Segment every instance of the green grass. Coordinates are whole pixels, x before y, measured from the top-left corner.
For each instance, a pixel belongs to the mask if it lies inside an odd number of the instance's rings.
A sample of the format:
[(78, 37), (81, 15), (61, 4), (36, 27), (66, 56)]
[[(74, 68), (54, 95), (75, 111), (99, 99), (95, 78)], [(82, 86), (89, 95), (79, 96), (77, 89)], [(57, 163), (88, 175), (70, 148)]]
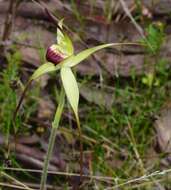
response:
[[(168, 72), (167, 68), (164, 72), (160, 70), (156, 73), (157, 77), (160, 81), (160, 85), (156, 87), (154, 86), (149, 90), (148, 86), (143, 85), (140, 79), (136, 87), (132, 85), (132, 81), (128, 82), (124, 88), (123, 84), (119, 84), (115, 88), (114, 92), (115, 96), (115, 100), (110, 113), (106, 111), (91, 105), (85, 120), (82, 120), (84, 132), (84, 134), (96, 140), (97, 144), (86, 149), (94, 151), (93, 168), (93, 172), (95, 175), (100, 172), (101, 175), (108, 176), (112, 176), (125, 179), (125, 181), (131, 177), (141, 176), (142, 175), (156, 170), (160, 170), (160, 156), (158, 155), (156, 162), (153, 162), (153, 166), (148, 169), (148, 163), (151, 158), (148, 152), (149, 151), (154, 149), (154, 139), (155, 137), (153, 117), (158, 114), (161, 108), (166, 101), (171, 98), (168, 93), (171, 89), (167, 87), (171, 84), (168, 80)], [(115, 154), (111, 152), (101, 145), (106, 145), (115, 150)], [(108, 151), (110, 152), (110, 156), (106, 157)], [(137, 152), (141, 158), (138, 160)], [(118, 167), (116, 163), (120, 163), (120, 167)], [(148, 185), (142, 188), (147, 189)], [(128, 189), (128, 187), (123, 187), (123, 189)]]
[[(0, 127), (0, 131), (1, 135), (5, 137), (5, 141), (3, 142), (3, 146), (1, 146), (0, 151), (1, 156), (0, 161), (0, 167), (3, 171), (3, 167), (14, 167), (21, 168), (20, 163), (16, 159), (15, 151), (10, 150), (8, 145), (12, 143), (10, 139), (11, 136), (16, 138), (17, 141), (17, 136), (27, 134), (32, 132), (28, 129), (25, 125), (32, 114), (35, 113), (36, 103), (31, 99), (39, 94), (39, 87), (34, 88), (28, 93), (32, 98), (27, 99), (22, 107), (19, 114), (16, 119), (15, 124), (13, 118), (14, 111), (16, 108), (19, 96), (23, 90), (23, 85), (18, 76), (22, 73), (21, 60), (21, 56), (19, 51), (17, 51), (15, 47), (12, 47), (12, 53), (7, 54), (6, 60), (3, 65), (5, 68), (0, 71)], [(26, 179), (29, 175), (31, 180), (32, 179), (31, 175), (26, 172), (22, 172)], [(11, 172), (11, 176), (15, 177), (15, 173)], [(2, 182), (4, 177), (0, 178), (0, 182)]]
[[(9, 135), (12, 130), (14, 131), (14, 130), (12, 122), (13, 113), (16, 106), (17, 96), (15, 90), (18, 85), (18, 69), (21, 58), (19, 53), (16, 53), (13, 55), (8, 54), (7, 59), (7, 60), (9, 64), (5, 65), (8, 67), (1, 73), (0, 92), (1, 90), (0, 99), (0, 103), (1, 105), (0, 110), (1, 116), (0, 114), (1, 120), (1, 127), (0, 129), (6, 137), (6, 143), (8, 144)], [(19, 123), (17, 123), (16, 128), (20, 127), (19, 126)]]

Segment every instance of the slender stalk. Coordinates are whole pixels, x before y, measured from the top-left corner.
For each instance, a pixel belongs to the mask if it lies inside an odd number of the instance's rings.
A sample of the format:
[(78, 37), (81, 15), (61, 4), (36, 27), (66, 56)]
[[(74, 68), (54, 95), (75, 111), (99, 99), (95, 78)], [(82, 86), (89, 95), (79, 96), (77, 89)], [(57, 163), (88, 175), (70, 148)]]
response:
[(2, 39), (4, 41), (8, 39), (10, 35), (13, 23), (14, 15), (15, 0), (11, 0), (9, 3), (9, 6), (8, 11), (6, 17), (4, 29)]
[[(21, 96), (18, 103), (13, 115), (13, 119), (12, 123), (13, 121), (14, 136), (15, 142), (15, 146), (17, 143), (17, 133), (16, 124), (16, 120), (17, 114), (21, 106), (25, 96), (26, 96), (26, 93), (31, 84), (33, 80), (29, 80), (27, 83)], [(10, 150), (10, 145), (8, 140), (7, 145), (8, 148), (6, 149), (8, 149), (7, 156), (8, 157)]]
[(77, 125), (79, 135), (80, 147), (80, 178), (82, 178), (83, 172), (83, 146), (82, 137), (82, 133), (80, 125), (80, 122), (78, 114), (76, 116), (75, 114)]
[(47, 178), (48, 170), (49, 163), (52, 155), (53, 147), (54, 149), (55, 140), (57, 132), (58, 126), (59, 126), (59, 122), (61, 118), (62, 113), (64, 105), (65, 96), (64, 91), (64, 89), (62, 88), (60, 96), (59, 104), (56, 111), (55, 115), (54, 120), (52, 123), (52, 128), (49, 141), (47, 153), (44, 161), (44, 165), (42, 173), (40, 186), (40, 190), (45, 190), (46, 188), (46, 182)]
[(25, 87), (25, 88), (20, 98), (16, 108), (13, 115), (13, 121), (15, 124), (16, 117), (21, 105), (23, 101), (27, 91), (32, 82), (32, 80), (29, 80)]

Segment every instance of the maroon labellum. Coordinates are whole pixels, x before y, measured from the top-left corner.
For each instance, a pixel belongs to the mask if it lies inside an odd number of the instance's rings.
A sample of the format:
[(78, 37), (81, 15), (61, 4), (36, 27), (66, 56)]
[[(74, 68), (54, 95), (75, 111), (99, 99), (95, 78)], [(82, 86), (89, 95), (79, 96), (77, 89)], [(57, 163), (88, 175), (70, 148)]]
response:
[(47, 61), (54, 63), (56, 65), (66, 58), (67, 57), (58, 50), (56, 45), (53, 45), (51, 46), (47, 49), (46, 56)]

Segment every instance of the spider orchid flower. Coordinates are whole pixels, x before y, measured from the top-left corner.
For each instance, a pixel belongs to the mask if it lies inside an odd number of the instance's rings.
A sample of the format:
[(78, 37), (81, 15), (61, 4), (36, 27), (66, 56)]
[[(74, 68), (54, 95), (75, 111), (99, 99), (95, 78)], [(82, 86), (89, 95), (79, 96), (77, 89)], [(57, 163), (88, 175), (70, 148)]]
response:
[(68, 35), (62, 31), (62, 26), (63, 20), (62, 20), (58, 22), (61, 29), (57, 28), (57, 44), (52, 45), (47, 49), (46, 58), (48, 62), (40, 66), (32, 75), (30, 80), (34, 80), (46, 73), (47, 73), (55, 71), (60, 70), (60, 74), (62, 81), (63, 86), (68, 100), (75, 114), (75, 116), (78, 116), (78, 109), (79, 95), (79, 91), (76, 79), (72, 71), (72, 67), (78, 64), (85, 59), (91, 55), (95, 52), (99, 50), (107, 47), (119, 45), (118, 43), (113, 43), (96, 46), (88, 49), (86, 49), (79, 53), (75, 55), (74, 54), (74, 50), (72, 42)]
[(69, 56), (65, 54), (64, 54), (58, 50), (58, 46), (55, 44), (51, 45), (47, 50), (46, 55), (46, 60), (55, 64), (56, 65), (62, 61)]

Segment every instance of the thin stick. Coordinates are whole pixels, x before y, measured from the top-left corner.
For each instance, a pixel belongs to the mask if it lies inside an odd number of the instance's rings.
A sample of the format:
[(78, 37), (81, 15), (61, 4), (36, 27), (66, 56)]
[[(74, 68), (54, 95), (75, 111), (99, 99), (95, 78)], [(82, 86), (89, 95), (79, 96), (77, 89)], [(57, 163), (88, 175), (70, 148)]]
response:
[(153, 177), (162, 176), (171, 172), (171, 169), (167, 169), (169, 170), (157, 171), (156, 171), (147, 175), (144, 175), (140, 177), (129, 180), (125, 182), (119, 184), (112, 187), (107, 188), (104, 190), (113, 190), (120, 187), (131, 184), (137, 182), (144, 181), (148, 180), (148, 179)]
[[(82, 177), (89, 178), (97, 180), (110, 181), (112, 181), (116, 178), (108, 176), (103, 176), (87, 175), (82, 175)], [(21, 168), (13, 168), (3, 167), (3, 170), (19, 171), (21, 172), (22, 171), (29, 172), (38, 173), (42, 173), (42, 170), (33, 169)], [(56, 175), (67, 176), (73, 176), (78, 177), (81, 175), (78, 173), (71, 173), (56, 171), (48, 171), (48, 174)]]
[(119, 0), (123, 8), (123, 9), (128, 17), (129, 17), (135, 27), (141, 36), (146, 42), (149, 46), (154, 53), (153, 47), (152, 46), (146, 38), (144, 34), (144, 32), (140, 25), (137, 23), (131, 14), (124, 0)]
[[(25, 190), (27, 188), (20, 186), (11, 184), (0, 182), (0, 186), (5, 187), (9, 187), (15, 189), (24, 189)], [(32, 190), (33, 190), (33, 189), (32, 188)]]
[(28, 190), (32, 190), (34, 189), (30, 188), (26, 185), (19, 181), (13, 177), (2, 171), (1, 173), (0, 171), (1, 175), (2, 175), (7, 178), (13, 181), (17, 184), (23, 187)]
[(14, 6), (15, 2), (14, 0), (10, 0), (9, 5), (9, 6), (6, 18), (5, 23), (3, 34), (2, 39), (4, 41), (8, 39), (11, 32), (13, 22), (14, 12)]
[(140, 25), (137, 24), (137, 23), (131, 14), (124, 0), (120, 0), (120, 2), (126, 14), (130, 19), (135, 27), (142, 37), (142, 38), (146, 38), (144, 34), (144, 32)]

